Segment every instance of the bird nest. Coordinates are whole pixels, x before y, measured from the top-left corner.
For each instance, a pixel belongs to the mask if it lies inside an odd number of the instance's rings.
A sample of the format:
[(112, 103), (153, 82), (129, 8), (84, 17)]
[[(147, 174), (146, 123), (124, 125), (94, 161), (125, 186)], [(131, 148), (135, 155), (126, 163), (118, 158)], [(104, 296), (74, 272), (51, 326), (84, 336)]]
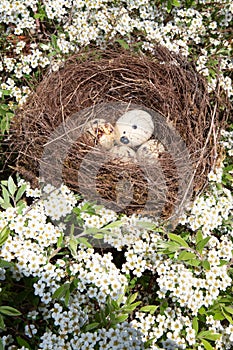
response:
[(208, 174), (216, 159), (216, 140), (220, 119), (217, 106), (211, 108), (206, 82), (197, 72), (193, 64), (188, 62), (182, 57), (158, 46), (154, 54), (150, 56), (119, 49), (95, 49), (77, 54), (69, 58), (57, 72), (48, 72), (35, 91), (15, 116), (11, 128), (10, 148), (17, 156), (15, 169), (34, 185), (38, 185), (40, 181), (57, 185), (64, 183), (77, 193), (81, 193), (85, 199), (96, 201), (116, 211), (128, 214), (139, 213), (167, 219), (180, 214), (186, 203), (203, 189), (206, 183)]

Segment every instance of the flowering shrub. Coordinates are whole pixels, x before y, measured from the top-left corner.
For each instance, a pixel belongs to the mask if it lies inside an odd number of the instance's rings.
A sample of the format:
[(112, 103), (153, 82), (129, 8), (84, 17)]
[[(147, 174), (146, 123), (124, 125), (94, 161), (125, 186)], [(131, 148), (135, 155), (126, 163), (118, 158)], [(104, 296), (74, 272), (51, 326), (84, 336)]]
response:
[(190, 57), (196, 61), (197, 68), (208, 78), (210, 89), (215, 89), (218, 82), (230, 97), (232, 94), (232, 84), (231, 79), (226, 73), (232, 69), (231, 23), (233, 14), (233, 7), (230, 0), (213, 2), (213, 6), (204, 0), (198, 1), (182, 1), (179, 7), (179, 1), (141, 1), (137, 0), (111, 1), (62, 0), (58, 1), (45, 0), (41, 1), (31, 0), (3, 0), (0, 6), (1, 24), (0, 29), (2, 33), (3, 53), (0, 70), (3, 74), (0, 81), (1, 95), (8, 101), (9, 96), (19, 104), (23, 104), (32, 87), (32, 81), (37, 78), (43, 68), (48, 67), (54, 70), (58, 69), (60, 62), (68, 55), (78, 51), (81, 47), (94, 43), (103, 46), (108, 42), (118, 41), (126, 47), (133, 45), (144, 50), (153, 51), (153, 43), (156, 41), (174, 51)]
[[(204, 194), (196, 199), (180, 219), (177, 228), (172, 232), (149, 219), (134, 215), (130, 217), (119, 215), (108, 209), (83, 201), (65, 186), (61, 186), (59, 191), (48, 185), (42, 191), (33, 189), (22, 179), (7, 178), (1, 182), (0, 213), (0, 332), (1, 336), (0, 349), (99, 349), (141, 349), (233, 349), (233, 312), (232, 273), (233, 251), (232, 212), (233, 207), (232, 186), (232, 154), (233, 134), (232, 127), (222, 132), (222, 144), (226, 153), (209, 175), (209, 185)], [(1, 132), (6, 133), (15, 108), (25, 102), (27, 97), (41, 77), (45, 68), (56, 71), (64, 59), (84, 46), (94, 44), (103, 47), (108, 43), (117, 42), (124, 47), (153, 53), (153, 43), (157, 42), (193, 60), (197, 68), (208, 79), (210, 92), (220, 85), (228, 96), (232, 98), (232, 83), (229, 72), (232, 68), (231, 25), (233, 10), (232, 1), (153, 1), (127, 0), (123, 1), (53, 0), (2, 0), (0, 5), (2, 58), (0, 64)]]
[[(137, 349), (149, 348), (182, 349), (202, 344), (206, 348), (211, 348), (211, 342), (216, 341), (216, 349), (231, 348), (233, 341), (231, 336), (232, 326), (232, 316), (231, 267), (233, 256), (232, 228), (229, 223), (232, 218), (233, 198), (228, 191), (213, 184), (209, 194), (196, 200), (185, 217), (180, 219), (182, 224), (178, 227), (176, 233), (170, 233), (150, 220), (134, 216), (130, 217), (118, 217), (114, 212), (87, 202), (80, 201), (73, 193), (64, 186), (51, 192), (52, 186), (47, 186), (48, 196), (40, 199), (40, 193), (21, 180), (17, 187), (11, 177), (7, 182), (3, 180), (1, 204), (4, 209), (0, 214), (1, 220), (1, 277), (2, 283), (1, 298), (2, 304), (8, 303), (8, 309), (0, 306), (2, 335), (2, 344), (7, 345), (9, 349), (15, 349), (17, 344), (23, 348), (56, 349)], [(94, 238), (112, 244), (109, 252), (93, 249), (91, 242)], [(25, 192), (26, 196), (34, 198), (30, 207), (21, 198)], [(75, 224), (68, 225), (75, 215), (76, 219)], [(56, 204), (56, 217), (52, 208)], [(9, 317), (17, 317), (14, 323)], [(180, 229), (185, 223), (186, 229)], [(63, 223), (57, 220), (64, 218)], [(50, 220), (58, 221), (57, 225)]]
[[(230, 224), (232, 218), (233, 198), (228, 190), (214, 182), (206, 195), (197, 199), (185, 216), (180, 219), (181, 223), (173, 234), (146, 218), (119, 216), (110, 210), (82, 201), (63, 185), (58, 191), (47, 185), (48, 196), (42, 198), (39, 190), (33, 190), (21, 179), (17, 187), (11, 177), (6, 181), (2, 181), (2, 190), (1, 206), (5, 209), (0, 213), (1, 267), (1, 302), (4, 306), (0, 307), (2, 335), (2, 344), (11, 349), (21, 348), (42, 349), (138, 349), (148, 348), (181, 349), (196, 347), (209, 349), (213, 348), (211, 344), (214, 340), (216, 349), (230, 349), (233, 343), (232, 334), (232, 313), (231, 268), (233, 257), (232, 228)], [(91, 247), (94, 239), (103, 243), (110, 243), (112, 248), (103, 250)], [(30, 207), (22, 198), (24, 194), (28, 197), (33, 198)], [(56, 215), (53, 214), (56, 203)]]

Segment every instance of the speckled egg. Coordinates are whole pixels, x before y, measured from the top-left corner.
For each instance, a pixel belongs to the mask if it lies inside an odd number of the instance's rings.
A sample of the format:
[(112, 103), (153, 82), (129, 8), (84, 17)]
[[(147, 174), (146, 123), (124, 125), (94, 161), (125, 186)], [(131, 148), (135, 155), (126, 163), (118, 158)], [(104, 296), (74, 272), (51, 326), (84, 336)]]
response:
[(140, 145), (149, 140), (153, 133), (154, 129), (154, 124), (151, 115), (147, 112), (139, 109), (135, 109), (127, 112), (120, 117), (117, 121), (115, 127), (116, 140), (117, 144), (122, 145), (126, 145), (130, 147), (136, 147)]
[(131, 162), (136, 160), (136, 153), (133, 149), (129, 147), (124, 145), (120, 146), (121, 145), (116, 145), (110, 149), (109, 153), (112, 159), (117, 159), (124, 162)]
[(90, 120), (85, 127), (85, 131), (90, 133), (92, 136), (96, 138), (96, 144), (97, 144), (101, 145), (104, 149), (109, 150), (114, 144), (115, 133), (114, 128), (111, 123), (107, 122), (105, 119), (101, 119), (95, 118), (97, 119)]
[(157, 160), (160, 154), (164, 152), (165, 150), (164, 146), (158, 141), (153, 139), (151, 139), (143, 144), (139, 147), (136, 153), (137, 159), (141, 161), (148, 161), (152, 162)]

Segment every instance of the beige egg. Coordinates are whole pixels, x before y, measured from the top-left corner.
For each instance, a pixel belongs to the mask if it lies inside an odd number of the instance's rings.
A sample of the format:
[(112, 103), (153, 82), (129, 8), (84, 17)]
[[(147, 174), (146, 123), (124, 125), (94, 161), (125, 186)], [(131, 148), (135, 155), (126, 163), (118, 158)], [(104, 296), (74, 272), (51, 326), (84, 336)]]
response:
[(101, 119), (95, 118), (97, 119), (90, 120), (85, 127), (85, 131), (90, 133), (92, 136), (96, 138), (96, 143), (100, 145), (104, 148), (108, 150), (112, 147), (113, 147), (115, 135), (115, 131), (114, 128), (111, 123), (107, 122), (103, 119)]
[(115, 126), (116, 140), (117, 144), (121, 144), (126, 145), (130, 147), (135, 147), (140, 145), (149, 140), (153, 133), (154, 129), (154, 124), (151, 115), (145, 111), (137, 109), (135, 109), (127, 112), (120, 117), (117, 121)]
[(136, 152), (131, 148), (127, 146), (122, 145), (122, 146), (117, 145), (117, 146), (112, 147), (109, 152), (110, 157), (113, 159), (117, 159), (124, 162), (131, 162), (136, 160)]
[(137, 159), (142, 162), (144, 161), (148, 161), (152, 163), (158, 159), (159, 155), (165, 151), (165, 148), (159, 141), (152, 139), (143, 144), (139, 147), (136, 153)]

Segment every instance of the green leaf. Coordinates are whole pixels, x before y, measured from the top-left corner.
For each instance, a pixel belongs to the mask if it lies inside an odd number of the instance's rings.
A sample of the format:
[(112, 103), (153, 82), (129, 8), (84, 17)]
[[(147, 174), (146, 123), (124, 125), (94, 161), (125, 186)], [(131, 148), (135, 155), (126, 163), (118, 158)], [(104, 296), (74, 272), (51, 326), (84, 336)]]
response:
[(168, 302), (164, 300), (164, 302), (163, 300), (160, 306), (160, 314), (164, 314), (164, 312), (168, 307)]
[(97, 322), (95, 323), (101, 323), (102, 320), (101, 317), (100, 313), (95, 313), (94, 318)]
[(62, 246), (63, 242), (63, 235), (62, 232), (58, 238), (57, 243), (57, 247), (60, 248)]
[(229, 313), (225, 311), (225, 307), (222, 307), (221, 310), (225, 318), (226, 319), (227, 319), (230, 324), (233, 324), (233, 320)]
[(187, 261), (186, 260), (186, 264), (190, 265), (191, 266), (199, 266), (201, 263), (201, 261), (197, 259), (192, 259)]
[(172, 0), (172, 5), (176, 7), (179, 7), (180, 5), (180, 1), (178, 0)]
[(156, 339), (156, 337), (152, 337), (154, 338), (151, 338), (144, 343), (144, 345), (145, 349), (151, 348), (150, 347), (152, 344), (154, 339)]
[(93, 238), (98, 239), (103, 239), (104, 235), (100, 233), (96, 234), (93, 236)]
[(202, 263), (202, 265), (204, 269), (209, 271), (210, 269), (210, 262), (209, 264), (208, 260), (203, 260)]
[(15, 265), (11, 262), (6, 261), (2, 259), (0, 259), (0, 268), (6, 268), (14, 266)]
[(125, 40), (121, 39), (116, 39), (115, 41), (119, 43), (121, 47), (127, 50), (129, 50), (129, 46), (127, 42)]
[(106, 233), (108, 231), (104, 228), (100, 229), (96, 228), (92, 227), (94, 228), (90, 227), (92, 228), (86, 228), (82, 233), (82, 235), (92, 235), (97, 234), (101, 231), (102, 233), (105, 229)]
[(82, 237), (78, 237), (77, 240), (77, 242), (83, 244), (88, 248), (92, 248), (92, 246), (88, 241), (86, 238)]
[(21, 312), (20, 312), (16, 309), (12, 307), (8, 306), (0, 306), (0, 313), (4, 315), (11, 316), (20, 316), (21, 314)]
[(10, 176), (8, 179), (8, 188), (9, 192), (13, 197), (17, 189), (17, 187), (14, 182), (13, 178)]
[(152, 314), (157, 310), (158, 306), (154, 305), (146, 305), (148, 306), (141, 307), (139, 311), (144, 312), (150, 312), (150, 314)]
[[(5, 132), (8, 132), (10, 128), (10, 121), (11, 117), (15, 114), (11, 113), (3, 113), (2, 118), (2, 120), (0, 120), (0, 124), (1, 132), (2, 136)], [(2, 111), (1, 109), (1, 105), (0, 107), (0, 116)]]
[(136, 307), (140, 305), (141, 303), (141, 301), (139, 301), (130, 305), (126, 305), (121, 308), (122, 312), (130, 314), (131, 313), (136, 309)]
[(190, 260), (196, 258), (196, 255), (193, 253), (185, 251), (182, 251), (179, 255), (177, 259), (180, 260), (185, 260), (183, 261), (187, 260)]
[(126, 303), (126, 304), (130, 304), (134, 302), (136, 299), (138, 295), (137, 291), (136, 293), (133, 294), (127, 298)]
[(201, 315), (205, 315), (206, 314), (206, 310), (203, 305), (199, 310), (199, 314)]
[(7, 190), (3, 185), (2, 188), (2, 195), (4, 200), (4, 204), (7, 205), (9, 206), (7, 207), (11, 206), (10, 203), (10, 198), (9, 194)]
[(69, 290), (70, 286), (70, 283), (65, 283), (65, 284), (61, 286), (53, 293), (52, 298), (55, 299), (62, 299), (60, 298), (65, 297), (67, 290)]
[(122, 221), (120, 220), (116, 220), (118, 221), (115, 221), (106, 225), (105, 227), (104, 225), (104, 229), (109, 229), (116, 228), (122, 226)]
[(213, 341), (215, 341), (219, 339), (220, 339), (221, 335), (222, 334), (212, 333), (212, 331), (203, 331), (199, 333), (197, 337), (200, 339), (205, 339)]
[(16, 194), (15, 200), (16, 200), (17, 203), (22, 197), (26, 190), (27, 185), (25, 184), (23, 184), (18, 190)]
[(70, 290), (71, 292), (75, 290), (77, 287), (80, 281), (78, 278), (74, 278), (71, 283), (71, 286)]
[(231, 305), (233, 301), (233, 297), (230, 295), (226, 295), (223, 297), (221, 297), (217, 300), (221, 303), (231, 303)]
[(34, 16), (35, 19), (43, 19), (41, 17), (42, 15), (38, 13), (35, 13)]
[(120, 310), (120, 307), (117, 301), (115, 300), (110, 299), (110, 296), (107, 300), (107, 306), (108, 310), (107, 313), (108, 314), (114, 311), (119, 310)]
[(75, 226), (72, 222), (70, 229), (70, 233), (71, 239), (73, 239), (74, 229), (75, 231)]
[(216, 320), (220, 320), (220, 321), (225, 319), (225, 316), (223, 315), (224, 314), (219, 311), (215, 313), (213, 317), (215, 321)]
[(7, 203), (3, 202), (5, 203), (0, 203), (0, 205), (2, 209), (6, 209), (10, 207), (11, 207), (13, 206), (9, 203)]
[(123, 314), (121, 315), (116, 317), (113, 315), (114, 320), (113, 318), (112, 323), (114, 325), (120, 323), (121, 323), (127, 320), (129, 316), (127, 315), (129, 314)]
[(214, 350), (210, 343), (207, 341), (203, 339), (201, 341), (203, 345), (206, 350)]
[(89, 324), (85, 326), (85, 330), (86, 332), (94, 329), (99, 328), (97, 327), (101, 324), (97, 322), (95, 322), (90, 324)]
[(0, 313), (0, 329), (5, 330), (5, 325), (4, 320), (2, 315)]
[(228, 260), (220, 259), (220, 263), (219, 266), (223, 266), (228, 264), (230, 262)]
[(75, 239), (72, 235), (69, 241), (68, 247), (73, 257), (76, 258), (77, 256), (77, 249), (78, 243), (77, 239)]
[(10, 228), (7, 226), (6, 226), (1, 230), (0, 235), (0, 246), (2, 246), (7, 240), (9, 236), (10, 232)]
[(170, 253), (175, 252), (180, 249), (180, 244), (179, 244), (175, 242), (169, 242), (161, 241), (157, 241), (157, 246), (158, 252), (166, 253), (166, 254)]
[(209, 236), (205, 238), (198, 242), (198, 244), (196, 246), (197, 251), (200, 253), (202, 253), (203, 248), (204, 248), (209, 241), (211, 237)]
[(46, 14), (42, 13), (37, 13), (35, 14), (34, 15), (35, 20), (36, 19), (40, 19), (40, 20), (44, 21), (44, 19), (46, 16)]
[(229, 165), (225, 167), (224, 167), (223, 171), (225, 172), (223, 173), (228, 172), (229, 172), (233, 170), (233, 164), (231, 164)]
[(224, 306), (224, 311), (225, 309), (228, 313), (233, 314), (233, 308), (232, 307)]
[(170, 240), (174, 241), (180, 245), (180, 246), (184, 247), (189, 248), (189, 246), (185, 240), (179, 236), (175, 234), (171, 233), (169, 233), (168, 236)]
[(198, 244), (202, 239), (203, 241), (203, 238), (202, 231), (200, 230), (198, 230), (196, 236), (196, 244)]
[(167, 12), (170, 13), (172, 8), (172, 2), (173, 1), (169, 0), (167, 2)]
[(137, 223), (137, 226), (141, 228), (145, 228), (144, 229), (153, 231), (153, 230), (157, 229), (157, 226), (153, 223), (151, 222), (141, 221)]
[(26, 207), (26, 202), (23, 200), (19, 200), (17, 204), (17, 212), (18, 214), (22, 214), (22, 210)]
[(24, 347), (28, 349), (32, 349), (31, 348), (27, 341), (20, 337), (16, 337), (17, 342), (20, 347)]
[(199, 328), (198, 322), (198, 318), (196, 317), (194, 317), (192, 321), (192, 327), (194, 330), (196, 334), (197, 335)]
[(59, 50), (57, 43), (57, 36), (55, 34), (51, 34), (50, 39), (51, 37), (51, 42), (54, 49)]
[(2, 339), (0, 339), (0, 350), (4, 350), (5, 348), (3, 345)]

